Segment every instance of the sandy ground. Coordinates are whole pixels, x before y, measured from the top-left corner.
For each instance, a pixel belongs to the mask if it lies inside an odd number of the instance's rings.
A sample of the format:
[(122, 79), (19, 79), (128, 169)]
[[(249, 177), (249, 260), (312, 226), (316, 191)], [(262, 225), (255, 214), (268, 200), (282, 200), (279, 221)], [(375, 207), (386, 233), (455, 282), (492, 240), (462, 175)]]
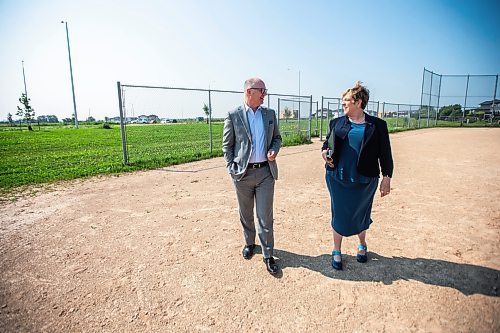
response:
[(374, 223), (368, 233), (369, 262), (361, 265), (355, 261), (357, 237), (346, 238), (343, 245), (345, 271), (334, 271), (330, 266), (331, 237), (329, 199), (324, 181), (324, 168), (319, 152), (320, 143), (282, 149), (278, 158), (280, 173), (275, 196), (275, 223), (276, 253), (281, 270), (277, 277), (267, 274), (259, 252), (248, 262), (241, 258), (243, 239), (239, 223), (234, 190), (220, 158), (151, 171), (65, 183), (0, 206), (0, 332), (500, 332), (500, 326), (500, 241), (500, 129), (427, 129), (391, 135), (395, 165), (392, 194), (384, 198), (376, 197), (373, 212)]

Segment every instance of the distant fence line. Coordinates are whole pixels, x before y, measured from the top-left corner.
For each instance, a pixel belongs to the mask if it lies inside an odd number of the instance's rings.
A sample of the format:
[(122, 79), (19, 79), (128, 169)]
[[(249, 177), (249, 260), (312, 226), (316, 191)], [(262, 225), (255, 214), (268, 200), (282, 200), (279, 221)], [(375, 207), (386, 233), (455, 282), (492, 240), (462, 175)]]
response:
[[(123, 84), (117, 83), (120, 116), (119, 120), (121, 129), (124, 164), (126, 165), (129, 159), (129, 149), (139, 149), (135, 147), (130, 148), (127, 142), (133, 140), (133, 133), (127, 133), (127, 126), (132, 123), (167, 123), (174, 122), (178, 119), (193, 118), (193, 114), (201, 114), (195, 120), (207, 122), (209, 129), (208, 137), (199, 139), (198, 146), (213, 152), (214, 133), (212, 124), (214, 119), (223, 120), (229, 111), (243, 103), (243, 91), (178, 87), (170, 87)], [(310, 140), (313, 135), (322, 139), (327, 134), (329, 121), (344, 114), (341, 98), (321, 96), (321, 101), (314, 101), (312, 95), (303, 95), (268, 93), (265, 104), (276, 111), (278, 124), (283, 135), (288, 135), (292, 133), (302, 133)], [(450, 122), (459, 122), (462, 127), (470, 121), (486, 120), (478, 117), (469, 115), (465, 110), (472, 110), (470, 97), (464, 104), (460, 118), (456, 114), (443, 116), (439, 115), (443, 100), (440, 96), (441, 90), (437, 90), (436, 100), (432, 88), (428, 92), (423, 88), (427, 86), (426, 73), (437, 74), (427, 71), (424, 67), (424, 75), (420, 105), (369, 101), (365, 109), (368, 114), (389, 120), (392, 127), (405, 129), (438, 126), (438, 120)], [(498, 81), (497, 74), (492, 95), (493, 99), (492, 117), (487, 119), (493, 124), (500, 101), (496, 102), (496, 92)], [(478, 96), (473, 95), (477, 102)], [(195, 151), (197, 147), (190, 147)]]

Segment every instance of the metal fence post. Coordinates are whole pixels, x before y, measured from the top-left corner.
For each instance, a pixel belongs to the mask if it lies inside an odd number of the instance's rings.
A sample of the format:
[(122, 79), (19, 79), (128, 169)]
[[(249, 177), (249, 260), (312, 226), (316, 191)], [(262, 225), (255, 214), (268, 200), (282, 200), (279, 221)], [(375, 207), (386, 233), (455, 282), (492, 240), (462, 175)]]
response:
[(311, 132), (312, 128), (311, 124), (312, 118), (312, 94), (310, 97), (310, 105), (309, 120), (309, 124), (308, 128), (309, 134), (309, 141), (311, 141)]
[(321, 101), (321, 109), (320, 126), (320, 139), (322, 142), (323, 138), (323, 116), (324, 100), (324, 96), (322, 96)]
[(492, 114), (491, 121), (492, 125), (495, 117), (496, 111), (496, 109), (498, 104), (496, 102), (496, 98), (498, 82), (498, 75), (497, 73), (496, 77), (494, 90), (492, 106)]
[[(327, 120), (326, 122), (328, 126), (329, 126), (330, 120), (330, 110), (332, 109), (330, 109), (332, 102), (328, 101), (327, 104), (327, 113), (326, 120)], [(328, 129), (326, 132), (326, 135), (329, 131), (329, 128)], [(333, 117), (333, 112), (332, 115)]]
[[(326, 116), (325, 116), (327, 127), (329, 124), (329, 119), (330, 105), (330, 101), (325, 101), (327, 102), (326, 105), (327, 106), (326, 109)], [(326, 132), (325, 135), (327, 135), (328, 131), (328, 129), (324, 132)]]
[(300, 115), (301, 111), (300, 113), (301, 105), (301, 100), (300, 93), (298, 99), (298, 103), (297, 118), (298, 122), (297, 127), (298, 125), (298, 130), (299, 134), (301, 132), (300, 123), (301, 113)]
[(280, 119), (279, 121), (280, 117), (280, 98), (278, 98), (277, 103), (277, 119), (278, 127), (279, 129)]
[(401, 105), (397, 104), (397, 112), (396, 123), (396, 127), (400, 126), (398, 125), (399, 119), (400, 106)]
[[(412, 109), (411, 105), (409, 106), (408, 115), (408, 123), (407, 128), (410, 128), (411, 122), (411, 110), (412, 112), (411, 108)], [(420, 108), (422, 107), (421, 105)]]
[(463, 109), (463, 113), (461, 121), (461, 126), (465, 125), (464, 124), (465, 116), (465, 111), (467, 103), (468, 88), (469, 84), (469, 79), (470, 75), (467, 75), (467, 79), (466, 88), (464, 104)]
[(441, 89), (442, 75), (439, 75), (439, 81), (438, 94), (437, 105), (435, 121), (435, 126), (437, 126), (439, 110), (440, 102), (440, 93)]
[(125, 132), (124, 116), (122, 98), (122, 91), (120, 81), (117, 81), (118, 98), (119, 102), (120, 122), (121, 133), (122, 145), (123, 154), (124, 166), (128, 165), (127, 164), (127, 148)]
[(316, 121), (315, 132), (315, 136), (319, 136), (319, 132), (318, 115), (318, 101), (315, 101), (316, 109)]
[[(425, 67), (424, 68), (422, 80), (421, 91), (421, 100), (419, 113), (423, 106), (423, 101), (424, 89), (425, 75), (426, 71), (427, 71)], [(410, 108), (410, 114), (411, 112), (411, 106)], [(410, 117), (411, 119), (411, 116)]]
[[(432, 92), (433, 76), (434, 74), (431, 70), (430, 74), (431, 78), (430, 82), (429, 97), (427, 108), (427, 127), (429, 127), (429, 117), (431, 104)], [(418, 119), (418, 128), (420, 128), (421, 124), (421, 115), (422, 109), (419, 110)]]
[(209, 128), (210, 146), (210, 152), (212, 155), (213, 151), (213, 145), (212, 128), (212, 124), (211, 120), (212, 118), (212, 114), (211, 95), (211, 91), (209, 88), (208, 92), (209, 108), (209, 119), (208, 117), (209, 124)]

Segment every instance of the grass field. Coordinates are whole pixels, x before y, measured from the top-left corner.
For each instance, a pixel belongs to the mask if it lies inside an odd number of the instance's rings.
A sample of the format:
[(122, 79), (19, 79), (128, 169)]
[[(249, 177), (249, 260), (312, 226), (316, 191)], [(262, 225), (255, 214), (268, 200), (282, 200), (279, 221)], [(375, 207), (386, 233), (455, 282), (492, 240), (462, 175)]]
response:
[[(16, 130), (7, 127), (0, 131), (0, 191), (4, 192), (23, 185), (44, 183), (97, 175), (158, 168), (222, 155), (222, 123), (212, 123), (212, 151), (210, 150), (209, 125), (202, 123), (190, 124), (142, 125), (128, 125), (126, 131), (128, 155), (128, 164), (124, 167), (120, 127), (117, 123), (110, 129), (104, 129), (99, 126), (83, 126), (78, 129), (42, 126), (31, 132)], [(304, 138), (294, 135), (285, 135), (283, 145), (295, 145), (304, 143)]]
[[(0, 127), (0, 193), (25, 185), (46, 183), (61, 180), (66, 180), (96, 175), (151, 169), (219, 156), (222, 156), (222, 137), (223, 123), (216, 122), (212, 124), (212, 151), (210, 147), (209, 125), (204, 123), (152, 125), (128, 125), (126, 131), (128, 156), (128, 164), (124, 167), (120, 127), (117, 123), (110, 129), (103, 129), (102, 126), (83, 124), (77, 130), (68, 126), (34, 126), (34, 131), (30, 132), (6, 126)], [(305, 144), (309, 125), (307, 121), (281, 120), (280, 127), (283, 137), (283, 146)], [(417, 128), (417, 120), (412, 119), (409, 127), (406, 119), (387, 118), (390, 133)], [(320, 122), (315, 120), (311, 124), (312, 136), (320, 136)], [(460, 126), (459, 122), (438, 121), (437, 126)], [(323, 137), (327, 134), (328, 122), (323, 120)], [(466, 126), (487, 126), (490, 124), (477, 122)], [(427, 120), (420, 120), (420, 127), (427, 127)], [(300, 128), (301, 136), (296, 133)], [(434, 126), (434, 121), (430, 121), (430, 125)]]

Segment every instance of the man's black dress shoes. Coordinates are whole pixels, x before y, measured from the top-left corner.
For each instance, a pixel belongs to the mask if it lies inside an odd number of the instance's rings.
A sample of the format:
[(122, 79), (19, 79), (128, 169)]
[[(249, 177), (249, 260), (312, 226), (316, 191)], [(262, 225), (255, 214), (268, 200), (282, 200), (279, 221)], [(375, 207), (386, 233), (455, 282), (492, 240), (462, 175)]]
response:
[(251, 245), (245, 245), (245, 246), (242, 251), (243, 258), (248, 260), (249, 259), (253, 256), (255, 248), (255, 244)]
[(269, 273), (274, 275), (278, 273), (278, 266), (275, 262), (274, 258), (272, 257), (268, 258), (263, 258), (264, 263), (265, 262), (267, 270)]

